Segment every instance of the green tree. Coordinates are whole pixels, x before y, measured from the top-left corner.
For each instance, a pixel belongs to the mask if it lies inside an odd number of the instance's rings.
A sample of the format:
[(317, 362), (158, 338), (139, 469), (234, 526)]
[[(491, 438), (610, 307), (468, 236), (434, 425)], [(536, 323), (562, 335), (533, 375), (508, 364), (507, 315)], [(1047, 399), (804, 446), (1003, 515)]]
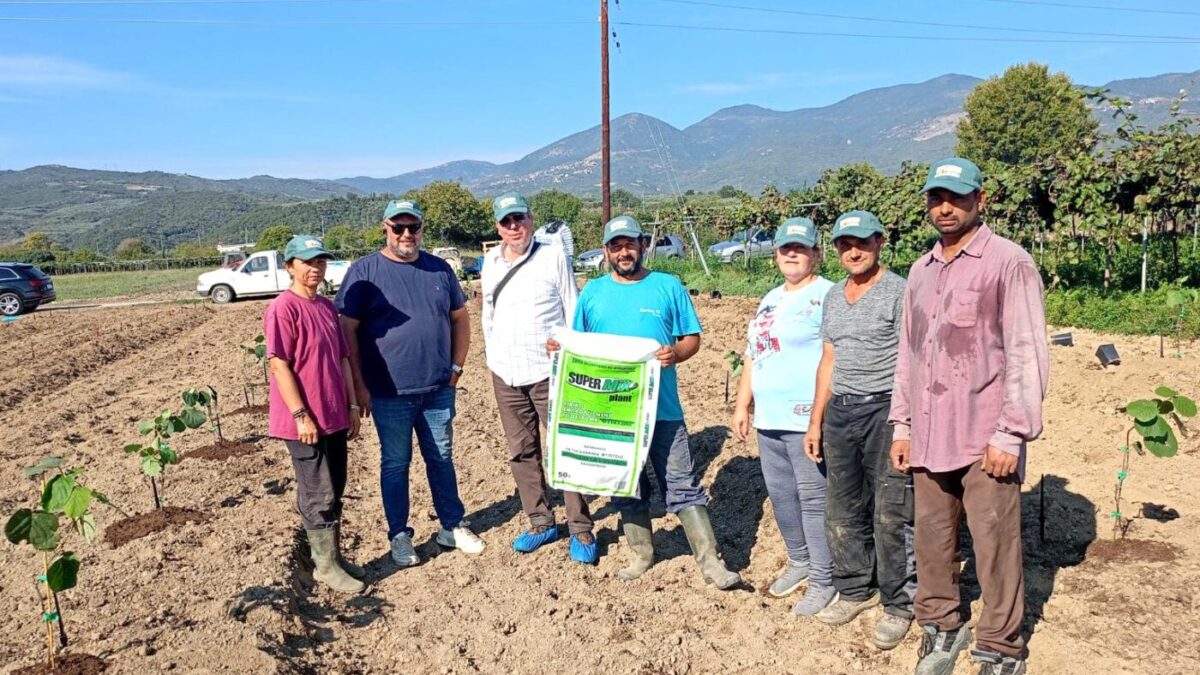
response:
[(544, 190), (537, 193), (529, 200), (531, 209), (538, 225), (555, 220), (562, 220), (572, 225), (578, 220), (582, 207), (582, 201), (574, 195), (558, 190)]
[(117, 260), (145, 260), (157, 257), (158, 252), (143, 240), (139, 238), (128, 238), (121, 241), (117, 247), (115, 256)]
[(475, 243), (494, 228), (491, 214), (470, 191), (457, 182), (445, 181), (435, 181), (420, 189), (408, 192), (404, 197), (417, 201), (424, 211), (426, 236), (456, 243)]
[(619, 188), (611, 191), (610, 196), (614, 216), (621, 213), (630, 212), (638, 208), (642, 205), (642, 199), (625, 189)]
[(1009, 67), (1002, 76), (990, 78), (976, 86), (965, 102), (966, 119), (958, 126), (957, 154), (981, 163), (996, 163), (1012, 166), (1040, 162), (1061, 153), (1072, 155), (1088, 152), (1095, 146), (1098, 125), (1087, 108), (1084, 95), (1064, 73), (1050, 74), (1047, 65), (1031, 63)]
[(285, 248), (287, 243), (295, 234), (291, 227), (286, 225), (275, 225), (262, 230), (257, 239), (255, 247), (255, 251), (273, 250), (277, 250), (281, 251)]
[(48, 234), (41, 232), (30, 232), (24, 239), (22, 245), (22, 249), (24, 261), (34, 263), (41, 263), (54, 261), (56, 258), (54, 251), (54, 245)]
[(364, 247), (363, 235), (362, 231), (351, 227), (347, 225), (337, 225), (327, 230), (323, 240), (325, 247), (330, 250), (360, 249)]
[(747, 194), (746, 193), (731, 185), (725, 185), (716, 191), (717, 196), (724, 199), (735, 198), (740, 198)]

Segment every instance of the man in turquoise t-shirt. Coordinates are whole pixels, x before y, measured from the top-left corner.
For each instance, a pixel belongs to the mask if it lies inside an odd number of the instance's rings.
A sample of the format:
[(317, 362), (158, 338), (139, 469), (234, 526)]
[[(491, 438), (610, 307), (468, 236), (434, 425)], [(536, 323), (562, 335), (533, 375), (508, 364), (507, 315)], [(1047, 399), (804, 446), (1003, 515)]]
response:
[[(648, 457), (669, 512), (677, 514), (683, 524), (690, 546), (705, 579), (724, 591), (742, 582), (738, 574), (727, 569), (717, 552), (716, 541), (706, 506), (708, 499), (694, 464), (677, 388), (676, 367), (699, 351), (701, 326), (687, 292), (676, 277), (642, 268), (642, 260), (649, 243), (637, 219), (624, 215), (607, 222), (602, 240), (611, 274), (588, 283), (578, 298), (573, 328), (578, 331), (652, 338), (662, 345), (656, 355), (662, 365), (656, 424)], [(648, 477), (644, 470), (641, 476), (640, 498), (618, 498), (614, 500), (622, 514), (622, 528), (632, 553), (632, 563), (617, 574), (625, 582), (641, 576), (653, 563)]]

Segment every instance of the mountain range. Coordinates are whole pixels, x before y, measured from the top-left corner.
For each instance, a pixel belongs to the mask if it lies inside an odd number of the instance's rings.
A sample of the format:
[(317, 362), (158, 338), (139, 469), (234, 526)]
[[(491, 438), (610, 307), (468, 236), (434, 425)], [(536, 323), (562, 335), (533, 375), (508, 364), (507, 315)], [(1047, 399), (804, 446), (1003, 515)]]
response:
[[(755, 193), (768, 183), (784, 189), (813, 183), (825, 169), (862, 161), (890, 173), (906, 161), (929, 161), (951, 153), (966, 96), (982, 80), (967, 75), (948, 74), (923, 82), (868, 90), (823, 107), (778, 111), (749, 104), (724, 108), (682, 130), (652, 116), (632, 112), (612, 120), (613, 186), (639, 194), (676, 194), (689, 190), (714, 190), (726, 184)], [(16, 171), (0, 171), (0, 243), (33, 231), (44, 231), (67, 246), (87, 245), (109, 251), (122, 236), (143, 236), (165, 245), (182, 240), (209, 237), (232, 218), (252, 215), (255, 210), (337, 196), (372, 194), (400, 194), (436, 180), (458, 180), (482, 198), (512, 189), (530, 193), (550, 187), (586, 196), (599, 194), (599, 125), (557, 140), (509, 164), (462, 160), (386, 178), (355, 177), (332, 180), (281, 179), (267, 176), (222, 181), (154, 171), (134, 173), (42, 166)], [(1167, 119), (1172, 102), (1183, 89), (1200, 84), (1200, 71), (1114, 81), (1103, 86), (1114, 96), (1130, 99), (1141, 123), (1153, 126)], [(1183, 112), (1200, 115), (1200, 99), (1184, 101)], [(1114, 123), (1107, 111), (1094, 110), (1105, 127)]]
[[(720, 110), (682, 130), (654, 117), (633, 113), (612, 120), (612, 185), (638, 193), (679, 193), (689, 189), (713, 190), (727, 184), (755, 193), (769, 183), (785, 189), (815, 182), (823, 170), (855, 162), (867, 162), (884, 171), (896, 171), (903, 161), (931, 161), (951, 153), (956, 141), (955, 130), (962, 117), (965, 98), (981, 79), (950, 73), (924, 82), (868, 90), (824, 107), (777, 111), (746, 104)], [(343, 178), (338, 181), (365, 191), (400, 193), (435, 180), (458, 180), (477, 194), (490, 195), (509, 190), (532, 192), (550, 187), (581, 194), (598, 194), (600, 129), (598, 125), (552, 143), (508, 164), (462, 160), (389, 178)], [(1172, 102), (1183, 89), (1200, 85), (1200, 71), (1114, 81), (1102, 86), (1114, 96), (1130, 99), (1141, 123), (1154, 126), (1166, 120)], [(1183, 111), (1200, 115), (1200, 97), (1184, 101)], [(1112, 118), (1097, 109), (1102, 126), (1112, 126)]]

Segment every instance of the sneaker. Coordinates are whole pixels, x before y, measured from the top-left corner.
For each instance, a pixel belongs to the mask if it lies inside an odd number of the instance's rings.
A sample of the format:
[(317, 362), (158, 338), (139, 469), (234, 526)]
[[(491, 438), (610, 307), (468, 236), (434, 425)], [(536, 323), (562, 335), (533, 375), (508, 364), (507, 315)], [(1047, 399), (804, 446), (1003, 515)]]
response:
[(546, 544), (556, 541), (558, 537), (557, 527), (553, 525), (547, 526), (538, 526), (524, 532), (516, 537), (512, 544), (513, 549), (520, 553), (530, 553)]
[(596, 563), (598, 556), (598, 551), (595, 537), (589, 532), (574, 534), (570, 536), (570, 558), (575, 561), (585, 564), (591, 565)]
[(853, 600), (840, 598), (820, 611), (815, 615), (818, 620), (827, 625), (833, 626), (846, 624), (851, 621), (859, 614), (869, 608), (878, 605), (880, 601), (879, 594), (876, 593), (863, 600)]
[(799, 562), (789, 561), (781, 576), (766, 590), (767, 595), (777, 598), (785, 597), (795, 592), (804, 581), (808, 579), (808, 564)]
[(792, 607), (792, 613), (799, 616), (814, 616), (837, 599), (837, 590), (832, 586), (824, 586), (810, 583), (803, 597)]
[(904, 638), (907, 634), (912, 622), (911, 618), (894, 615), (885, 612), (873, 631), (872, 642), (878, 649), (886, 651), (895, 648)]
[(978, 675), (1024, 675), (1026, 671), (1026, 663), (1024, 658), (1013, 657), (986, 650), (976, 649), (971, 651), (972, 660), (982, 665)]
[(482, 539), (470, 531), (467, 527), (461, 525), (450, 530), (441, 529), (436, 537), (437, 543), (446, 548), (456, 548), (468, 554), (477, 554), (482, 553), (486, 546)]
[(419, 559), (412, 542), (411, 536), (403, 532), (396, 535), (391, 541), (391, 554), (392, 558), (397, 565), (403, 568), (418, 565)]
[(915, 675), (949, 675), (953, 672), (955, 662), (960, 652), (968, 646), (972, 638), (970, 629), (966, 626), (950, 631), (942, 631), (934, 624), (921, 626), (923, 631), (922, 640), (918, 653), (919, 658), (915, 671)]

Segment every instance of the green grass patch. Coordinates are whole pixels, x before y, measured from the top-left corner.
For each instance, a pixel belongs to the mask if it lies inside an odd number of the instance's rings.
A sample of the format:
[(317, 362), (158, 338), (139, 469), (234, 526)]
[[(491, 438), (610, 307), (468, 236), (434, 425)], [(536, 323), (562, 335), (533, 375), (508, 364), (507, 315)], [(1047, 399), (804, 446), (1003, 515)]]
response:
[(162, 291), (194, 291), (198, 275), (206, 270), (200, 269), (172, 269), (170, 270), (88, 273), (54, 276), (53, 279), (58, 301), (67, 301), (90, 300), (142, 295)]
[[(1102, 292), (1090, 289), (1055, 291), (1046, 296), (1047, 322), (1052, 325), (1082, 328), (1111, 333), (1142, 335), (1175, 335), (1177, 322), (1181, 313), (1181, 306), (1169, 307), (1167, 303), (1169, 287), (1143, 293), (1135, 292)], [(1194, 304), (1182, 305), (1181, 337), (1186, 340), (1200, 339), (1200, 305)]]

